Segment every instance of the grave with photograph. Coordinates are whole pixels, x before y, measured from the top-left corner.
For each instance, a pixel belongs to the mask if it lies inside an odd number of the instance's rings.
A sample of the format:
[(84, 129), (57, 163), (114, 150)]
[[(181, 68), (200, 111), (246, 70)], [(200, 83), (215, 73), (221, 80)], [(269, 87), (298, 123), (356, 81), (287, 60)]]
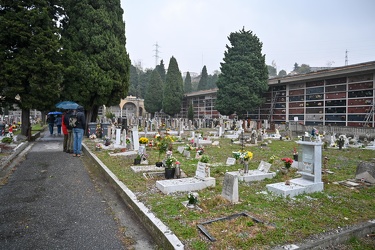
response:
[(324, 186), (322, 179), (321, 173), (322, 169), (322, 142), (298, 141), (299, 148), (299, 152), (298, 173), (302, 176), (299, 178), (289, 180), (289, 184), (283, 183), (285, 182), (279, 183), (269, 184), (266, 186), (268, 190), (279, 195), (286, 197), (288, 196), (293, 197), (300, 194), (305, 193), (310, 193), (322, 191)]

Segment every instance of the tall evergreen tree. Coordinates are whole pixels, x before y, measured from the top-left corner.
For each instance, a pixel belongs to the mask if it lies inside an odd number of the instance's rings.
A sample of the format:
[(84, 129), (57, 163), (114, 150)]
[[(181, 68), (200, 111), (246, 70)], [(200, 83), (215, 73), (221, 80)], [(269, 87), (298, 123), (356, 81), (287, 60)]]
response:
[(144, 101), (145, 108), (147, 112), (151, 113), (152, 117), (153, 117), (155, 112), (159, 112), (162, 108), (163, 96), (163, 82), (157, 70), (153, 70), (151, 75), (149, 84), (148, 84), (146, 93)]
[(187, 93), (192, 92), (192, 84), (191, 79), (190, 72), (187, 72), (186, 75), (184, 82), (184, 93)]
[(30, 109), (36, 109), (44, 111), (54, 107), (54, 104), (58, 102), (60, 89), (60, 84), (62, 80), (62, 66), (58, 61), (60, 57), (59, 53), (60, 45), (58, 40), (60, 31), (57, 26), (57, 21), (60, 9), (55, 1), (40, 0), (36, 1), (1, 1), (0, 6), (0, 95), (5, 106), (9, 106), (16, 103), (22, 110), (22, 122), (21, 133), (26, 136), (29, 134), (30, 120)]
[(166, 76), (166, 81), (164, 85), (163, 106), (163, 112), (171, 116), (173, 116), (180, 112), (182, 102), (183, 94), (183, 81), (182, 76), (177, 63), (176, 59), (172, 56), (169, 63), (168, 70)]
[(64, 5), (67, 14), (66, 18), (62, 21), (63, 28), (62, 37), (63, 47), (65, 52), (65, 58), (66, 70), (63, 93), (63, 98), (74, 100), (78, 102), (84, 106), (87, 112), (87, 121), (96, 121), (96, 119), (99, 107), (103, 105), (109, 106), (118, 105), (121, 99), (127, 96), (129, 81), (129, 74), (130, 60), (125, 48), (126, 43), (125, 32), (125, 25), (122, 19), (123, 11), (120, 5), (120, 0), (115, 0), (111, 1), (103, 0), (92, 1), (86, 0), (65, 0)]
[(130, 66), (130, 79), (128, 95), (137, 96), (138, 94), (138, 90), (137, 92), (139, 81), (139, 77), (138, 70), (135, 66), (131, 65)]
[(142, 98), (144, 99), (146, 94), (147, 88), (148, 85), (153, 71), (152, 69), (147, 69), (143, 72), (142, 70), (139, 74), (139, 82), (137, 92), (138, 93), (137, 97)]
[(218, 74), (215, 73), (214, 75), (209, 75), (208, 78), (208, 84), (207, 89), (212, 89), (217, 88), (217, 85), (216, 84), (218, 80)]
[(165, 82), (166, 78), (166, 73), (164, 64), (163, 60), (161, 60), (159, 65), (156, 66), (156, 70), (157, 70), (163, 82)]
[(209, 89), (208, 88), (208, 75), (206, 66), (204, 66), (202, 70), (200, 79), (198, 85), (198, 91), (201, 90)]
[(245, 31), (244, 28), (238, 32), (231, 33), (228, 38), (232, 46), (226, 45), (227, 50), (224, 54), (224, 61), (221, 65), (221, 72), (217, 83), (218, 89), (215, 107), (222, 115), (229, 115), (236, 112), (240, 117), (248, 111), (252, 111), (264, 102), (262, 97), (268, 88), (267, 79), (268, 81), (268, 70), (265, 61), (265, 55), (262, 55), (262, 44), (256, 36), (250, 31)]

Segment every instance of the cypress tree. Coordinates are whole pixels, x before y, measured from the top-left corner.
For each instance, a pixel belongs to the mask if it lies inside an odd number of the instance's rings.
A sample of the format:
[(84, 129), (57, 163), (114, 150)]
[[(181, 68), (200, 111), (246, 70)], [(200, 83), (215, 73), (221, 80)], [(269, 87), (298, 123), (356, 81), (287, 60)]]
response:
[(168, 70), (166, 76), (166, 81), (164, 86), (163, 105), (163, 112), (171, 116), (173, 116), (180, 112), (182, 102), (183, 94), (183, 81), (182, 76), (177, 63), (176, 59), (172, 56), (169, 63)]
[(201, 73), (201, 77), (198, 84), (198, 91), (201, 90), (209, 89), (208, 88), (208, 75), (206, 66), (204, 66)]
[(162, 108), (163, 96), (163, 82), (157, 70), (155, 70), (157, 69), (153, 70), (151, 75), (149, 84), (148, 84), (146, 93), (144, 101), (145, 108), (147, 112), (151, 113), (153, 118), (155, 112), (159, 112)]
[(125, 25), (122, 18), (123, 12), (120, 5), (120, 0), (114, 0), (110, 1), (104, 0), (91, 1), (87, 0), (65, 0), (64, 5), (67, 15), (62, 22), (63, 27), (62, 40), (65, 53), (65, 63), (66, 69), (63, 93), (64, 98), (74, 100), (83, 105), (86, 109), (88, 121), (96, 121), (97, 113), (100, 106), (105, 105), (107, 106), (118, 105), (121, 99), (127, 96), (129, 84), (129, 74), (130, 60), (125, 48), (126, 43), (125, 32)]
[(219, 76), (217, 84), (218, 88), (217, 97), (215, 107), (222, 115), (229, 115), (235, 112), (241, 117), (248, 111), (252, 111), (261, 105), (263, 93), (268, 89), (267, 79), (268, 81), (268, 70), (265, 61), (265, 55), (261, 54), (262, 44), (256, 36), (250, 31), (245, 31), (244, 28), (238, 32), (231, 33), (228, 38), (232, 46), (226, 45), (227, 50), (224, 54), (224, 61), (221, 65), (221, 73)]
[(187, 72), (184, 82), (184, 93), (187, 93), (192, 92), (192, 86), (191, 77), (189, 72)]

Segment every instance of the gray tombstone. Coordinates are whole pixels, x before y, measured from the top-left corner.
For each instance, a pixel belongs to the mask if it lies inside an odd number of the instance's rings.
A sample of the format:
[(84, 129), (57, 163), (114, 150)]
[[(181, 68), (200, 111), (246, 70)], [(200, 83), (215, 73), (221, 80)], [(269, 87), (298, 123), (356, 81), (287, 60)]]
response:
[(360, 180), (373, 184), (375, 184), (375, 163), (373, 162), (360, 162), (357, 167), (356, 172), (356, 179)]
[(239, 199), (238, 188), (238, 178), (237, 174), (229, 172), (227, 172), (224, 177), (224, 181), (223, 185), (222, 196), (223, 197), (233, 203), (238, 203)]

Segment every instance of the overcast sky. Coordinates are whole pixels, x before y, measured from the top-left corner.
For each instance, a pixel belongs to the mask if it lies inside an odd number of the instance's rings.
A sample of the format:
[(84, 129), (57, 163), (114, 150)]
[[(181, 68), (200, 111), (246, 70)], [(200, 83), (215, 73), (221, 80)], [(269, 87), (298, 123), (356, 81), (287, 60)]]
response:
[(200, 73), (205, 64), (209, 74), (216, 70), (220, 70), (220, 64), (223, 60), (225, 47), (229, 42), (228, 37), (231, 32), (236, 32), (243, 29), (252, 31), (263, 44), (262, 54), (266, 54), (266, 64), (271, 65), (275, 61), (278, 72), (283, 69), (289, 72), (293, 69), (294, 63), (307, 64), (313, 67), (324, 67), (330, 64), (335, 67), (345, 66), (345, 57), (347, 49), (348, 64), (353, 64), (371, 61), (375, 61), (375, 0), (369, 0), (263, 0), (131, 0), (121, 0), (121, 4), (124, 11), (124, 17), (127, 43), (126, 47), (132, 63), (141, 62), (144, 69), (155, 67), (156, 44), (158, 44), (159, 58), (158, 65), (162, 58), (167, 70), (171, 56), (176, 58), (181, 72), (187, 71)]

